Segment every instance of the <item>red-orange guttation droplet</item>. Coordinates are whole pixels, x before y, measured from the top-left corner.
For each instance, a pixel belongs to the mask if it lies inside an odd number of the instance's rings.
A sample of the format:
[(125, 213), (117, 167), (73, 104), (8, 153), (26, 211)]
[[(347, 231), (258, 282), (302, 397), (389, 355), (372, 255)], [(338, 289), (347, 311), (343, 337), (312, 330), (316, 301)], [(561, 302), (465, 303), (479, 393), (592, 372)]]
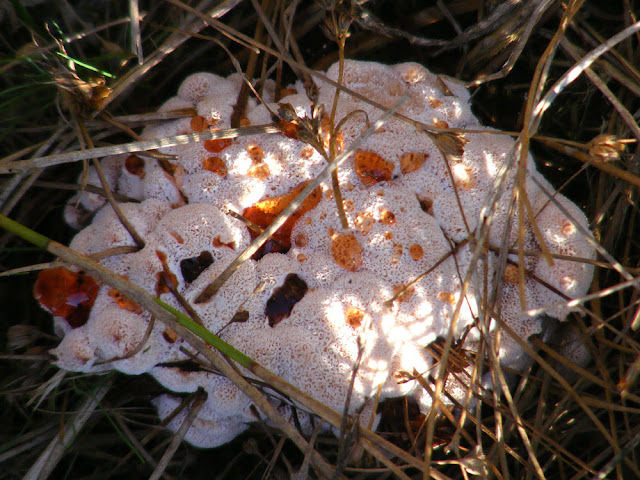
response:
[(198, 116), (193, 116), (190, 121), (190, 125), (193, 131), (196, 132), (201, 132), (207, 129), (208, 128), (208, 124), (205, 118), (201, 116), (197, 115)]
[(120, 307), (130, 312), (138, 314), (142, 313), (142, 307), (137, 303), (133, 301), (119, 291), (113, 288), (110, 288), (108, 294)]
[(305, 281), (295, 274), (289, 274), (285, 279), (283, 285), (274, 290), (266, 305), (265, 313), (269, 320), (269, 325), (273, 327), (284, 319), (289, 317), (294, 306), (303, 298), (306, 293), (308, 288)]
[(298, 136), (299, 124), (296, 122), (291, 122), (283, 120), (280, 120), (279, 125), (281, 133), (285, 136), (292, 139), (298, 140)]
[(227, 167), (223, 160), (216, 156), (212, 156), (202, 160), (202, 167), (206, 170), (210, 171), (222, 177), (226, 177), (228, 172)]
[(204, 148), (208, 151), (212, 153), (219, 153), (225, 149), (232, 145), (232, 139), (225, 138), (223, 139), (208, 140), (204, 141)]
[(57, 267), (41, 271), (34, 287), (34, 296), (42, 306), (55, 316), (64, 318), (72, 328), (78, 328), (86, 323), (101, 284), (92, 277), (81, 272), (74, 272), (64, 267)]
[[(291, 232), (297, 220), (317, 205), (322, 197), (321, 187), (317, 187), (288, 220), (274, 234), (270, 239), (274, 241), (267, 241), (255, 255), (254, 253), (254, 259), (259, 259), (267, 253), (274, 252), (286, 253), (289, 249), (291, 245)], [(243, 215), (244, 217), (263, 229), (268, 227), (273, 221), (299, 194), (308, 184), (308, 182), (304, 182), (283, 196), (270, 198), (263, 200), (244, 210)], [(250, 230), (252, 238), (256, 238), (261, 233)]]
[(163, 270), (156, 273), (156, 282), (155, 289), (156, 297), (159, 297), (163, 294), (168, 293), (176, 289), (177, 289), (179, 283), (176, 275), (169, 271), (167, 263), (167, 257), (165, 253), (159, 250), (156, 250), (156, 254), (163, 266)]
[(136, 155), (129, 155), (126, 159), (124, 165), (127, 171), (131, 174), (137, 176), (142, 179), (145, 175), (144, 166), (145, 168), (145, 163), (143, 159)]
[(356, 172), (365, 186), (370, 186), (379, 182), (391, 180), (394, 167), (393, 163), (384, 159), (383, 157), (373, 152), (357, 149), (355, 156), (355, 164)]

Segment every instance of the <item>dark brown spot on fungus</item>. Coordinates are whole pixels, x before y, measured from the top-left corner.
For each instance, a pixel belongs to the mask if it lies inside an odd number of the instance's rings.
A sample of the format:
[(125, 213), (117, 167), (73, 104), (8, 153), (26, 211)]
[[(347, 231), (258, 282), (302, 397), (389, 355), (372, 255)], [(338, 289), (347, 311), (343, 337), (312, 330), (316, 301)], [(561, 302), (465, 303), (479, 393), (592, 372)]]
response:
[(100, 283), (92, 277), (82, 272), (74, 272), (64, 267), (57, 267), (41, 271), (34, 286), (34, 296), (42, 306), (55, 316), (64, 318), (71, 328), (78, 328), (86, 323), (98, 292)]
[(213, 263), (213, 259), (212, 254), (208, 251), (203, 251), (199, 256), (181, 260), (180, 265), (181, 273), (186, 283), (191, 283), (197, 279), (201, 273)]
[(266, 306), (265, 313), (269, 320), (269, 325), (273, 327), (285, 318), (289, 317), (294, 306), (297, 303), (303, 298), (306, 293), (308, 288), (305, 281), (295, 274), (289, 274), (285, 279), (284, 284), (276, 289), (268, 300)]

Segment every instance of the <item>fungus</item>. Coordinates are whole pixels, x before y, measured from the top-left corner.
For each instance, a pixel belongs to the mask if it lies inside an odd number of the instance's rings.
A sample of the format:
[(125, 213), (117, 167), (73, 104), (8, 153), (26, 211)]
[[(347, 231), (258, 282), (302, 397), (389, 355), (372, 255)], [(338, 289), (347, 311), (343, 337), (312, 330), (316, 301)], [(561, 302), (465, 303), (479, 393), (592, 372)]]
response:
[[(162, 163), (141, 153), (104, 158), (101, 163), (111, 189), (136, 201), (119, 205), (144, 242), (144, 248), (101, 259), (103, 265), (180, 310), (188, 302), (205, 327), (282, 378), (342, 413), (352, 377), (351, 414), (375, 397), (413, 396), (425, 414), (433, 401), (417, 381), (402, 377), (401, 372), (427, 372), (433, 365), (439, 341), (452, 331), (464, 360), (445, 386), (450, 398), (461, 399), (466, 395), (465, 372), (471, 372), (481, 337), (476, 321), (484, 305), (479, 298), (495, 284), (501, 283), (501, 319), (524, 340), (541, 331), (542, 321), (525, 315), (519, 294), (524, 290), (526, 308), (557, 305), (546, 313), (562, 321), (570, 310), (562, 301), (586, 293), (593, 271), (589, 263), (573, 261), (568, 257), (594, 258), (594, 252), (584, 235), (588, 224), (581, 211), (546, 182), (528, 159), (526, 190), (540, 234), (535, 234), (531, 218), (509, 217), (515, 174), (506, 171), (504, 192), (494, 207), (487, 250), (478, 264), (472, 263), (474, 234), (515, 143), (501, 132), (430, 135), (399, 118), (392, 118), (337, 169), (346, 222), (338, 214), (332, 185), (322, 184), (253, 257), (245, 262), (207, 303), (194, 303), (202, 291), (264, 230), (327, 165), (326, 159), (300, 138), (303, 118), (312, 108), (301, 81), (280, 91), (292, 117), (282, 121), (284, 135), (260, 135), (163, 148), (159, 152), (175, 155), (177, 160)], [(191, 392), (203, 387), (209, 395), (185, 438), (196, 446), (213, 447), (231, 440), (255, 420), (249, 400), (227, 379), (203, 370), (179, 368), (189, 359), (179, 337), (122, 294), (72, 270), (52, 269), (41, 273), (33, 293), (54, 316), (63, 342), (52, 351), (60, 368), (86, 372), (114, 369), (131, 374), (150, 373), (170, 392)], [(345, 86), (382, 105), (391, 106), (406, 93), (410, 97), (399, 112), (424, 125), (477, 130), (481, 127), (471, 112), (467, 90), (453, 79), (437, 76), (414, 62), (393, 66), (345, 60), (343, 78)], [(226, 78), (200, 72), (186, 79), (178, 91), (161, 109), (195, 107), (198, 115), (147, 127), (141, 136), (146, 139), (228, 126), (241, 81), (237, 74)], [(110, 206), (95, 194), (81, 193), (70, 200), (65, 216), (71, 225), (83, 228), (70, 245), (83, 254), (93, 254), (135, 243)], [(344, 152), (381, 112), (367, 103), (341, 93), (334, 119), (342, 124), (339, 141)], [(525, 257), (523, 286), (517, 255), (510, 255), (505, 268), (499, 269), (495, 247), (518, 247), (518, 222), (525, 226), (525, 250), (540, 252), (542, 241), (551, 253), (564, 256), (550, 263), (541, 255)], [(270, 108), (249, 99), (242, 124), (267, 124), (278, 107), (271, 87), (263, 91)], [(520, 369), (526, 356), (518, 343), (502, 334), (498, 354), (503, 365)], [(166, 418), (181, 401), (168, 393), (154, 400), (160, 417)], [(336, 88), (320, 83), (317, 103), (331, 109)], [(101, 186), (95, 170), (89, 167), (88, 184)], [(475, 275), (462, 297), (463, 280), (469, 271)], [(339, 70), (335, 64), (325, 74), (335, 81)], [(174, 430), (181, 424), (184, 412), (168, 424)], [(283, 412), (292, 406), (270, 397)], [(325, 118), (321, 134), (330, 131)]]

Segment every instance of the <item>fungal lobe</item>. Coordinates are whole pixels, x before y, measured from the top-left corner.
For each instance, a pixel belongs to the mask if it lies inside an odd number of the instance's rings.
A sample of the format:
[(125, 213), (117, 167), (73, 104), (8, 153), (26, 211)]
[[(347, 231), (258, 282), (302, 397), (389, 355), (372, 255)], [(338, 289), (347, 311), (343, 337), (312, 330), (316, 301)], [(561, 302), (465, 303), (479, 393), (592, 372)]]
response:
[(41, 271), (34, 286), (34, 296), (42, 306), (55, 316), (64, 318), (72, 328), (78, 328), (86, 323), (100, 287), (100, 283), (92, 277), (82, 272), (74, 272), (64, 267), (57, 267)]
[(305, 281), (295, 274), (289, 274), (285, 279), (284, 284), (276, 289), (266, 303), (265, 314), (268, 317), (269, 325), (273, 327), (284, 319), (289, 317), (294, 306), (303, 298), (306, 293), (308, 288)]

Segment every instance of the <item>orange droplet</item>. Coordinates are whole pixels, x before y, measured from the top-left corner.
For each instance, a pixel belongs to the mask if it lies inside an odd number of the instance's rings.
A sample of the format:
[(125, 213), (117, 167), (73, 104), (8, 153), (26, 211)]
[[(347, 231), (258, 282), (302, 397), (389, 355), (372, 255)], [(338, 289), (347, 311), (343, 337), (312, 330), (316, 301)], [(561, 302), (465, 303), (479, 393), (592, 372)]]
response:
[(429, 103), (432, 108), (438, 108), (442, 106), (442, 102), (436, 98), (430, 97), (429, 99)]
[(386, 209), (380, 209), (380, 222), (387, 225), (394, 225), (396, 222), (395, 215), (390, 211)]
[(364, 317), (365, 313), (361, 310), (355, 307), (350, 307), (346, 310), (345, 315), (346, 323), (350, 326), (355, 329), (359, 328), (362, 324)]
[(516, 285), (520, 283), (520, 279), (517, 266), (511, 264), (507, 264), (503, 273), (503, 280), (507, 283), (511, 284)]
[(396, 243), (394, 243), (392, 248), (392, 252), (391, 263), (393, 264), (397, 264), (400, 260), (402, 256), (403, 251), (403, 247), (402, 244)]
[(562, 234), (566, 237), (568, 237), (572, 235), (576, 232), (576, 228), (574, 224), (569, 220), (567, 219), (563, 219), (561, 224), (561, 228)]
[(426, 213), (431, 216), (434, 216), (433, 204), (433, 200), (429, 197), (424, 197), (426, 198), (419, 199), (419, 203), (422, 210)]
[(289, 138), (297, 140), (298, 136), (299, 124), (296, 122), (291, 122), (283, 120), (279, 121), (280, 132), (285, 136)]
[(41, 271), (34, 286), (34, 296), (41, 305), (55, 316), (64, 318), (72, 328), (78, 328), (86, 323), (98, 292), (100, 285), (94, 278), (81, 272), (74, 272), (64, 267), (57, 267)]
[(356, 271), (362, 264), (362, 256), (363, 248), (353, 234), (339, 234), (333, 237), (331, 245), (331, 252), (336, 264), (349, 271)]
[(256, 164), (262, 162), (264, 158), (264, 153), (261, 147), (258, 146), (254, 144), (252, 144), (247, 147), (247, 152), (253, 163)]
[(410, 254), (412, 258), (416, 261), (420, 260), (423, 256), (424, 252), (423, 248), (420, 245), (414, 244), (410, 246)]
[(226, 165), (222, 159), (216, 156), (206, 158), (202, 160), (202, 165), (204, 169), (215, 173), (223, 178), (227, 176), (227, 169)]
[(444, 129), (449, 128), (449, 124), (445, 121), (441, 120), (436, 120), (434, 126), (435, 124), (435, 127)]
[(425, 153), (409, 152), (411, 153), (405, 153), (400, 156), (400, 160), (401, 170), (403, 174), (409, 173), (414, 171), (421, 167), (425, 162), (429, 156), (429, 154)]
[(250, 126), (251, 125), (251, 121), (246, 117), (242, 117), (239, 122), (239, 126), (242, 127)]
[(357, 149), (355, 156), (355, 164), (356, 172), (365, 186), (370, 186), (378, 182), (391, 180), (394, 167), (393, 163), (386, 160), (381, 156), (373, 152)]
[(445, 303), (454, 304), (456, 303), (456, 298), (455, 293), (447, 292), (441, 292), (438, 294), (438, 298)]
[(402, 285), (395, 285), (393, 288), (393, 296), (400, 295), (394, 300), (401, 303), (402, 303), (410, 299), (415, 291), (413, 287), (407, 289)]
[(315, 151), (313, 147), (309, 146), (305, 146), (300, 152), (300, 156), (305, 159), (307, 159), (311, 157)]
[(166, 342), (171, 343), (171, 344), (175, 343), (178, 339), (179, 338), (176, 332), (171, 329), (168, 328), (163, 331), (162, 335)]
[(262, 180), (266, 178), (270, 175), (270, 170), (267, 164), (259, 164), (258, 165), (254, 165), (249, 168), (248, 173), (249, 176)]
[(216, 236), (212, 241), (212, 245), (217, 248), (225, 247), (230, 249), (235, 251), (236, 245), (234, 241), (228, 242), (223, 242), (220, 240), (220, 236)]
[(348, 213), (353, 211), (355, 206), (353, 201), (349, 199), (343, 201), (343, 205), (344, 211)]
[(167, 256), (161, 250), (156, 250), (156, 254), (167, 271), (163, 270), (155, 274), (156, 282), (155, 289), (156, 297), (159, 297), (163, 294), (168, 293), (176, 289), (179, 283), (176, 275), (169, 271), (167, 265)]
[(294, 95), (298, 93), (298, 91), (294, 88), (284, 88), (280, 90), (280, 98), (282, 98), (290, 95)]
[(294, 241), (297, 247), (303, 248), (308, 245), (308, 239), (307, 235), (301, 233), (295, 236)]
[(212, 153), (219, 153), (225, 149), (232, 145), (232, 139), (226, 138), (221, 139), (209, 140), (204, 141), (204, 148), (208, 151)]
[(137, 176), (142, 179), (145, 175), (144, 166), (145, 168), (145, 161), (141, 158), (136, 155), (129, 155), (126, 159), (124, 165), (127, 171), (131, 174)]
[(356, 215), (355, 225), (358, 229), (362, 235), (367, 235), (375, 222), (374, 218), (369, 213), (365, 212), (361, 212)]
[[(304, 182), (283, 196), (277, 197), (267, 198), (244, 210), (243, 216), (263, 229), (268, 227), (273, 221), (299, 194), (310, 182)], [(317, 187), (287, 221), (276, 231), (272, 237), (277, 243), (277, 245), (271, 245), (272, 251), (279, 252), (284, 252), (288, 251), (291, 245), (291, 232), (296, 222), (306, 213), (317, 206), (321, 199), (322, 195), (322, 189)], [(258, 257), (267, 253), (263, 248), (256, 254)], [(259, 234), (251, 230), (250, 233), (253, 239)]]
[(128, 311), (136, 314), (140, 314), (143, 310), (141, 306), (135, 302), (131, 300), (126, 296), (119, 291), (113, 288), (109, 288), (108, 294), (118, 305), (120, 307)]
[(172, 230), (168, 230), (168, 233), (180, 244), (184, 244), (184, 240), (181, 235), (180, 235), (176, 232)]
[(197, 115), (198, 116), (193, 116), (190, 121), (190, 125), (191, 129), (195, 132), (201, 132), (207, 129), (208, 128), (208, 124), (205, 118), (201, 116)]

